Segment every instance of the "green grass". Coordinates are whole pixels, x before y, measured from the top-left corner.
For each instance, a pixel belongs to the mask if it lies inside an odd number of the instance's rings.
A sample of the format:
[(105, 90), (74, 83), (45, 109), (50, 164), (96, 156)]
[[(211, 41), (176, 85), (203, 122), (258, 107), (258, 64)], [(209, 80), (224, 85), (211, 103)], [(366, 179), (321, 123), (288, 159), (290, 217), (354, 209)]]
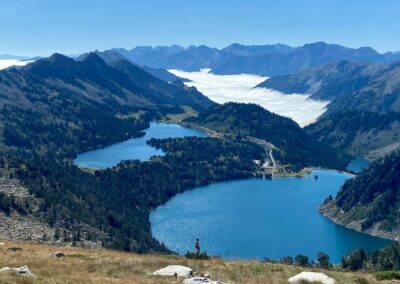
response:
[(400, 280), (400, 272), (394, 271), (382, 271), (384, 272), (379, 272), (375, 274), (376, 279), (379, 280)]
[(168, 123), (179, 123), (183, 120), (190, 117), (196, 117), (198, 114), (192, 107), (188, 106), (184, 106), (181, 108), (185, 111), (183, 113), (175, 114), (168, 114), (161, 119), (161, 122)]

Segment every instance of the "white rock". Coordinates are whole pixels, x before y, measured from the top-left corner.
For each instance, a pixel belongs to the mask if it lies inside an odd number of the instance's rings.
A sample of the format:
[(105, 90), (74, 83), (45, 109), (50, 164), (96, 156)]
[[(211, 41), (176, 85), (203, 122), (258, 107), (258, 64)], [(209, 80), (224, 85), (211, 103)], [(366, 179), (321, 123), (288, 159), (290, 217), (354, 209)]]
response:
[(161, 269), (154, 272), (153, 275), (168, 276), (172, 276), (187, 277), (191, 275), (192, 275), (193, 271), (191, 268), (183, 266), (177, 265), (171, 265)]
[(5, 244), (6, 243), (0, 242), (0, 246), (4, 246)]
[(29, 276), (33, 276), (33, 274), (27, 266), (22, 266), (24, 267), (16, 268), (4, 267), (0, 269), (0, 273), (8, 273), (12, 272), (17, 274), (20, 275)]
[(311, 283), (316, 282), (324, 284), (335, 284), (335, 280), (332, 278), (322, 273), (312, 272), (302, 272), (288, 279), (289, 283), (295, 284), (300, 283), (303, 281), (307, 281)]
[(214, 281), (208, 278), (204, 277), (195, 277), (187, 279), (186, 279), (180, 284), (201, 284), (205, 283), (210, 284), (223, 284), (223, 283), (218, 281)]

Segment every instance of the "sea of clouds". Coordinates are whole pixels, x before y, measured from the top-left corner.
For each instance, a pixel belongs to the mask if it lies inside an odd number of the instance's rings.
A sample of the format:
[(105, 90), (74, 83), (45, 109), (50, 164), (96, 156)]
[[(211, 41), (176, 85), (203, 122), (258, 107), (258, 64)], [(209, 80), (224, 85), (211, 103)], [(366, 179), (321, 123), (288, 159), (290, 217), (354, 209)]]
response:
[(278, 91), (264, 88), (253, 88), (268, 78), (249, 74), (233, 75), (218, 75), (212, 74), (209, 69), (204, 69), (198, 72), (187, 72), (179, 70), (168, 70), (177, 76), (191, 80), (191, 82), (185, 82), (186, 85), (195, 87), (201, 92), (212, 100), (218, 103), (234, 102), (249, 103), (253, 103), (258, 104), (270, 111), (283, 116), (289, 117), (296, 121), (299, 125), (303, 127), (316, 121), (316, 119), (326, 111), (326, 107), (329, 101), (317, 101), (309, 98), (310, 95), (298, 94), (284, 94)]
[(33, 61), (24, 60), (6, 59), (0, 59), (0, 70), (3, 69), (13, 66), (23, 66), (27, 64), (32, 62)]

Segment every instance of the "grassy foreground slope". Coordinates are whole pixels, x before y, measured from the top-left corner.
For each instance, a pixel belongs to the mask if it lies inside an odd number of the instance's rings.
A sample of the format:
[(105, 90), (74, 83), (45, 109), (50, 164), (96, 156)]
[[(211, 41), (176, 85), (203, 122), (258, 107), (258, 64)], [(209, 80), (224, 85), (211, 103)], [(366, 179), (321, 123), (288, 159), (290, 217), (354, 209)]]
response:
[[(230, 261), (219, 259), (214, 259), (205, 261), (187, 260), (180, 256), (168, 255), (143, 255), (105, 250), (93, 250), (74, 247), (63, 247), (51, 246), (28, 243), (8, 243), (0, 248), (0, 266), (18, 267), (27, 265), (35, 276), (34, 278), (15, 275), (0, 274), (0, 283), (8, 284), (15, 283), (66, 283), (175, 283), (181, 283), (182, 279), (150, 276), (152, 272), (168, 265), (182, 265), (191, 267), (198, 274), (210, 273), (214, 279), (228, 283), (245, 283), (254, 284), (267, 283), (280, 284), (287, 283), (288, 278), (302, 271), (320, 271), (334, 278), (338, 284), (343, 283), (390, 283), (383, 281), (377, 281), (372, 274), (339, 272), (340, 271), (312, 269), (280, 264), (266, 263), (258, 261)], [(61, 250), (66, 256), (62, 258), (55, 258), (50, 255)], [(7, 252), (8, 247), (20, 247), (24, 250), (18, 252)]]

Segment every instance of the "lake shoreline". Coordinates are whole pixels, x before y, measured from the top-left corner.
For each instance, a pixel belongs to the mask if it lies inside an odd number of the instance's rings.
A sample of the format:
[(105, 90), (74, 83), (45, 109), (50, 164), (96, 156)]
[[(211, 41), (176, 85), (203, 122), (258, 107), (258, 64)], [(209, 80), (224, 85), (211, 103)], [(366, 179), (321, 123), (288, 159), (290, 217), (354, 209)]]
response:
[(377, 223), (372, 227), (366, 230), (361, 230), (361, 224), (363, 220), (353, 221), (347, 223), (345, 220), (346, 217), (340, 208), (336, 206), (335, 199), (325, 202), (319, 206), (318, 210), (324, 217), (338, 225), (342, 226), (351, 230), (355, 231), (375, 237), (377, 237), (393, 241), (400, 241), (400, 229), (394, 230), (390, 232), (379, 229), (380, 223)]
[[(298, 172), (288, 172), (276, 173), (271, 179), (272, 181), (277, 180), (283, 180), (289, 178), (292, 180), (292, 178), (305, 179), (309, 180), (314, 177), (311, 176), (313, 171), (319, 171), (332, 172), (337, 173), (341, 175), (345, 175), (348, 177), (354, 177), (354, 175), (350, 173), (343, 171), (330, 169), (326, 169), (318, 167), (310, 167), (304, 168)], [(221, 182), (231, 182), (233, 183), (248, 179), (262, 179), (259, 169), (257, 171), (249, 173), (248, 177), (238, 180), (232, 179), (216, 181), (211, 181), (207, 184), (201, 186), (212, 186), (217, 184)], [(204, 128), (193, 127), (193, 125), (181, 123), (166, 123), (168, 124), (179, 125), (180, 127), (187, 128), (198, 131), (203, 133), (203, 135), (213, 136), (221, 137), (215, 133), (207, 133)], [(174, 198), (174, 196), (164, 202), (166, 203), (161, 204), (152, 210), (153, 213), (159, 206), (164, 206)], [(189, 188), (183, 193), (196, 190), (196, 188)], [(156, 126), (161, 122), (153, 122), (151, 125)], [(313, 206), (313, 210), (319, 206), (321, 204), (316, 204)], [(150, 212), (147, 219), (151, 222), (151, 214)], [(151, 231), (152, 236), (156, 239), (159, 239), (153, 233), (153, 231)], [(145, 140), (147, 136), (141, 138)], [(320, 175), (319, 173), (315, 173), (315, 175)], [(173, 247), (171, 250), (176, 251)], [(86, 171), (89, 169), (81, 169)], [(158, 241), (163, 242), (162, 239)], [(144, 130), (148, 132), (148, 129)]]
[[(313, 205), (301, 205), (299, 209), (295, 209), (297, 213), (293, 213), (297, 216), (298, 212), (302, 212), (303, 208), (308, 212), (312, 211), (314, 215), (311, 219), (316, 218), (320, 220), (326, 220), (324, 221), (317, 221), (317, 223), (313, 223), (313, 227), (314, 225), (319, 224), (318, 226), (322, 226), (320, 222), (324, 223), (326, 222), (330, 223), (318, 210), (319, 206), (324, 200), (327, 196), (335, 194), (330, 190), (327, 192), (319, 190), (314, 191), (311, 187), (317, 186), (316, 190), (317, 189), (325, 189), (324, 183), (328, 182), (327, 184), (332, 188), (331, 182), (332, 177), (336, 176), (336, 172), (343, 177), (351, 178), (352, 175), (344, 172), (333, 170), (319, 169), (303, 169), (303, 176), (301, 177), (292, 175), (288, 177), (280, 176), (275, 177), (269, 180), (274, 184), (269, 185), (268, 183), (264, 184), (260, 187), (255, 184), (260, 183), (255, 180), (261, 180), (258, 178), (254, 178), (234, 180), (229, 180), (222, 182), (213, 182), (208, 185), (194, 188), (186, 190), (170, 199), (162, 205), (159, 206), (152, 211), (150, 216), (151, 228), (152, 236), (160, 242), (165, 243), (169, 249), (178, 253), (182, 255), (191, 248), (184, 248), (186, 244), (191, 241), (184, 240), (190, 232), (185, 230), (184, 227), (187, 226), (192, 229), (199, 226), (199, 224), (203, 224), (201, 226), (206, 231), (210, 229), (213, 231), (208, 234), (208, 236), (215, 234), (212, 228), (208, 227), (203, 219), (214, 215), (212, 209), (209, 213), (210, 208), (214, 208), (216, 204), (220, 204), (221, 199), (222, 201), (223, 199), (225, 204), (231, 197), (227, 197), (231, 195), (235, 197), (235, 193), (240, 187), (242, 192), (247, 192), (246, 195), (252, 196), (257, 196), (263, 192), (269, 194), (268, 192), (275, 187), (274, 183), (283, 184), (288, 184), (283, 188), (277, 188), (273, 190), (280, 195), (284, 195), (285, 203), (285, 207), (289, 208), (293, 205), (302, 203), (300, 196), (309, 195), (309, 194), (319, 196), (320, 201), (316, 202), (315, 199), (317, 197), (306, 198), (305, 202), (308, 203), (306, 200), (314, 200)], [(190, 240), (199, 237), (202, 242), (203, 246), (207, 248), (207, 252), (211, 255), (219, 255), (225, 259), (262, 259), (266, 257), (273, 259), (280, 259), (281, 256), (276, 257), (276, 252), (269, 252), (269, 248), (273, 250), (275, 249), (270, 247), (265, 250), (264, 249), (259, 250), (249, 247), (249, 251), (244, 253), (244, 255), (238, 254), (227, 254), (222, 251), (215, 250), (215, 246), (219, 247), (219, 244), (216, 244), (213, 240), (206, 236), (203, 236), (200, 229), (200, 231), (191, 237), (190, 236)], [(322, 231), (318, 231), (324, 236), (332, 239), (338, 232), (341, 235), (339, 239), (343, 242), (347, 239), (353, 240), (347, 244), (341, 244), (345, 247), (350, 246), (349, 250), (354, 249), (359, 246), (350, 243), (356, 243), (360, 245), (364, 242), (360, 240), (366, 240), (365, 242), (368, 243), (375, 242), (375, 244), (371, 245), (371, 249), (376, 250), (375, 245), (384, 240), (378, 241), (371, 241), (369, 238), (372, 237), (359, 231), (356, 236), (347, 238), (344, 236), (353, 236), (354, 233), (350, 233), (351, 231), (346, 229), (344, 234), (342, 231), (345, 227), (340, 224), (336, 224), (330, 229), (323, 229), (325, 225), (321, 227)], [(217, 219), (219, 218), (218, 215), (225, 211), (234, 213), (235, 212), (243, 212), (244, 208), (248, 211), (250, 207), (258, 208), (257, 210), (261, 210), (261, 208), (269, 207), (268, 203), (261, 205), (256, 205), (259, 203), (247, 202), (245, 204), (253, 204), (249, 207), (247, 206), (238, 206), (243, 209), (240, 209), (235, 207), (228, 209), (217, 209)], [(207, 207), (204, 203), (197, 204), (198, 200), (195, 196), (202, 196), (199, 200), (208, 200), (209, 198), (213, 199), (212, 195), (210, 190), (220, 196), (219, 190), (215, 191), (214, 187), (215, 188), (219, 188), (221, 186), (227, 187), (229, 191), (224, 193), (216, 202), (215, 200), (210, 203), (207, 201)], [(332, 250), (330, 251), (323, 242), (318, 244), (321, 240), (317, 240), (317, 245), (319, 250), (332, 255), (332, 261), (334, 258), (336, 262), (340, 262), (340, 258), (348, 252), (348, 250), (343, 251), (340, 256), (336, 255)], [(308, 254), (309, 257), (314, 257), (314, 253), (309, 253), (309, 244), (304, 247), (300, 245), (291, 252), (286, 254), (288, 255), (292, 254), (293, 257), (297, 253)], [(258, 233), (256, 235), (261, 238), (264, 238), (263, 232), (263, 224), (266, 222), (271, 222), (266, 220), (258, 222), (251, 227), (253, 228), (257, 228)], [(242, 230), (246, 230), (241, 226), (247, 226), (246, 223), (251, 219), (257, 217), (253, 214), (248, 215), (254, 217), (248, 218), (244, 221), (240, 222), (232, 228), (241, 228), (238, 233)], [(225, 242), (229, 243), (230, 235), (222, 233), (222, 235), (217, 237), (217, 243), (222, 240), (223, 246), (226, 246)], [(287, 224), (284, 226), (299, 227), (300, 223), (288, 217), (288, 220), (283, 223)], [(171, 244), (171, 236), (173, 237), (177, 232), (181, 232), (177, 235), (184, 235), (184, 237), (177, 237), (184, 239), (177, 241), (173, 241)], [(229, 231), (232, 229), (229, 229), (231, 220), (225, 215), (224, 227), (227, 226)], [(306, 235), (309, 237), (302, 237), (300, 243), (304, 241), (308, 243), (309, 238), (313, 238), (313, 235), (309, 236), (307, 232)], [(169, 213), (159, 213), (162, 212), (170, 212), (171, 208), (180, 209), (170, 216)], [(304, 184), (299, 187), (294, 185), (298, 183), (293, 181), (297, 179), (303, 179), (300, 183)], [(282, 204), (270, 196), (269, 200), (274, 200), (270, 206), (275, 206), (272, 204)], [(279, 231), (283, 228), (275, 228), (273, 235), (279, 234)], [(202, 214), (197, 214), (196, 206), (200, 206)], [(288, 248), (293, 245), (287, 240), (285, 243)], [(270, 213), (264, 213), (263, 217), (264, 216), (270, 216), (270, 218), (274, 219)], [(218, 220), (212, 221), (210, 219), (210, 224), (216, 223), (221, 224)], [(236, 200), (238, 203), (242, 202), (243, 197), (240, 193), (241, 198)], [(314, 180), (313, 175), (319, 175), (321, 178)], [(229, 217), (234, 219), (238, 218), (237, 214), (233, 214), (235, 215)], [(311, 232), (311, 229), (303, 228), (304, 232), (305, 231)], [(176, 224), (174, 225), (175, 221), (179, 223), (179, 227), (175, 228)], [(233, 243), (227, 246), (235, 247), (235, 243)], [(259, 189), (253, 192), (253, 186)], [(185, 205), (188, 201), (191, 205), (186, 207)], [(300, 197), (292, 200), (294, 195)], [(294, 225), (288, 225), (288, 223), (294, 222)], [(271, 227), (269, 227), (267, 231), (271, 232)], [(219, 230), (224, 230), (223, 227), (219, 227)], [(190, 212), (186, 210), (185, 208), (190, 208)], [(235, 238), (239, 237), (235, 232)], [(331, 178), (326, 181), (327, 176)], [(187, 199), (187, 201), (180, 201), (176, 200), (184, 200)], [(246, 185), (247, 180), (250, 185)], [(265, 251), (265, 255), (259, 255), (264, 253), (263, 251)], [(304, 190), (308, 190), (308, 192), (303, 192)], [(172, 236), (170, 232), (174, 232)], [(312, 173), (313, 170), (317, 172)], [(207, 195), (204, 191), (208, 192)], [(305, 213), (302, 213), (304, 217)], [(194, 221), (194, 217), (197, 221)], [(286, 214), (288, 213), (286, 210)], [(177, 214), (176, 216), (173, 214)], [(193, 225), (189, 224), (193, 223)], [(304, 182), (306, 185), (305, 187)], [(246, 199), (247, 197), (243, 198)], [(193, 219), (192, 221), (189, 220)]]

